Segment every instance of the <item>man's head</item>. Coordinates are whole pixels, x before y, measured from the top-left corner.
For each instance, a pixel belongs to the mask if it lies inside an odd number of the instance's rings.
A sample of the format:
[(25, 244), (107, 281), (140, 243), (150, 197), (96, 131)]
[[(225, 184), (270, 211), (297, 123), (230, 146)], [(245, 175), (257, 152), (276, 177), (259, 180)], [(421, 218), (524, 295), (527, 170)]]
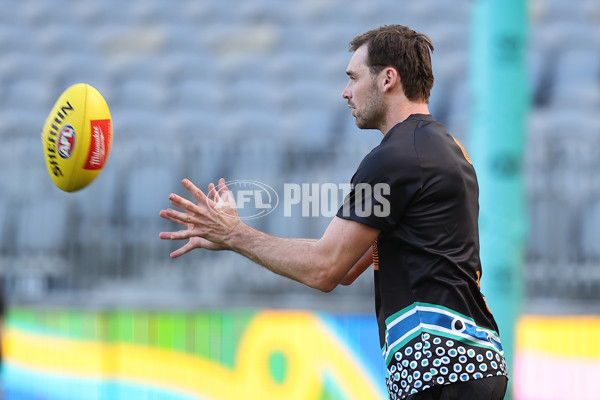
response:
[(434, 80), (431, 62), (431, 53), (434, 49), (432, 42), (427, 36), (402, 25), (386, 25), (356, 36), (350, 43), (350, 51), (355, 52), (365, 44), (367, 48), (367, 63), (372, 74), (376, 75), (386, 67), (392, 67), (397, 70), (407, 99), (414, 102), (423, 102), (428, 103), (430, 93)]
[(433, 47), (429, 38), (401, 25), (391, 25), (378, 28), (357, 36), (350, 42), (350, 51), (354, 52), (346, 72), (350, 80), (342, 94), (348, 101), (348, 105), (353, 108), (357, 126), (363, 129), (378, 129), (385, 133), (387, 129), (397, 121), (388, 121), (390, 114), (390, 107), (394, 107), (400, 102), (427, 105), (433, 81), (430, 53)]

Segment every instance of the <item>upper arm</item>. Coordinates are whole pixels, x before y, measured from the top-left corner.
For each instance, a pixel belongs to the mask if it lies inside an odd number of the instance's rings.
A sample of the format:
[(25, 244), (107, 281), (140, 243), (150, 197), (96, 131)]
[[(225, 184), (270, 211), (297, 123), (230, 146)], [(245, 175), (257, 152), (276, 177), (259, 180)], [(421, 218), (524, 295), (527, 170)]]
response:
[(322, 278), (328, 282), (331, 289), (341, 282), (348, 272), (365, 254), (370, 248), (379, 234), (380, 230), (359, 222), (338, 217), (334, 217), (325, 232), (322, 238), (317, 241), (316, 246), (317, 251), (323, 256), (326, 261), (326, 267), (323, 272), (326, 276)]

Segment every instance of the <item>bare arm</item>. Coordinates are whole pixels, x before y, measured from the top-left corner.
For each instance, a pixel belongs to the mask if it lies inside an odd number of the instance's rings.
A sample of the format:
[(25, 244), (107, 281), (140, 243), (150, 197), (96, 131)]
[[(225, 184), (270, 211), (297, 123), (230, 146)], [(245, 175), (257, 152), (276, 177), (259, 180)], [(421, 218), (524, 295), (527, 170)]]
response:
[(336, 287), (351, 269), (365, 254), (379, 234), (379, 230), (357, 222), (334, 217), (321, 239), (316, 240), (281, 238), (258, 231), (245, 224), (239, 219), (230, 195), (222, 179), (219, 183), (219, 195), (213, 186), (209, 186), (209, 198), (189, 181), (184, 180), (183, 184), (194, 196), (199, 203), (195, 204), (175, 194), (170, 196), (171, 204), (185, 211), (164, 210), (159, 213), (162, 217), (186, 226), (186, 230), (175, 232), (162, 232), (159, 236), (163, 239), (189, 239), (188, 243), (170, 255), (177, 257), (195, 248), (204, 248), (212, 250), (228, 249), (236, 252), (278, 274), (323, 291), (329, 291)]

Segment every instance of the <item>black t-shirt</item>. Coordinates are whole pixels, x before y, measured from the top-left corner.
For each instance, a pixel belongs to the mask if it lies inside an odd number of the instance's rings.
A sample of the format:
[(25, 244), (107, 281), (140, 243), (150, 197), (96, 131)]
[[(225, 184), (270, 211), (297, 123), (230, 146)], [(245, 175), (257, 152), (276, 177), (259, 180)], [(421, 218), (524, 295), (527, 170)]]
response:
[(364, 158), (352, 179), (353, 188), (337, 215), (381, 230), (374, 247), (376, 309), (382, 350), (388, 369), (387, 381), (391, 399), (402, 398), (432, 386), (481, 378), (492, 375), (508, 375), (496, 324), (479, 289), (481, 273), (478, 226), (478, 185), (474, 169), (463, 147), (430, 115), (414, 114), (390, 130), (379, 145)]

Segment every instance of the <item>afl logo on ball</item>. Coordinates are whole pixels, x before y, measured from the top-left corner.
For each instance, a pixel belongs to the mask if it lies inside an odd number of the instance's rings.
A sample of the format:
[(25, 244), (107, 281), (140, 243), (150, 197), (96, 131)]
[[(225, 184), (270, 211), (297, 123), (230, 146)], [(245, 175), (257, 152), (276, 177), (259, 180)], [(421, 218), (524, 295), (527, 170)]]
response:
[(57, 139), (57, 145), (58, 153), (61, 158), (66, 159), (70, 158), (74, 150), (75, 146), (76, 134), (73, 126), (69, 125), (64, 125), (58, 134)]

